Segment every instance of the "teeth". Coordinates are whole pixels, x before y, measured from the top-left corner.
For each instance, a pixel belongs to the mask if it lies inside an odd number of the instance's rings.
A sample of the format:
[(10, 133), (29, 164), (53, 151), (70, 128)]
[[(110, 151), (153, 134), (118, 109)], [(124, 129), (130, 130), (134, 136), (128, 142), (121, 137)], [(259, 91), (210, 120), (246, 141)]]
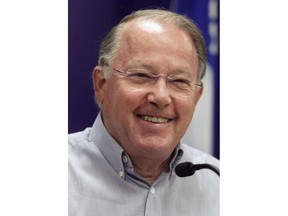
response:
[(149, 121), (155, 123), (167, 123), (169, 119), (165, 118), (158, 117), (146, 116), (141, 116), (142, 119), (146, 121)]

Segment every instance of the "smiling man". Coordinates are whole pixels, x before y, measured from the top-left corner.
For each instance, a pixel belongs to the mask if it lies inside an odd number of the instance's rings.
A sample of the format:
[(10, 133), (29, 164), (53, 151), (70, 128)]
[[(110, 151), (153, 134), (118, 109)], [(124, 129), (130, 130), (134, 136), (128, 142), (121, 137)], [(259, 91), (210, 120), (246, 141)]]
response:
[(114, 215), (132, 216), (175, 215), (219, 215), (219, 177), (210, 171), (202, 171), (189, 178), (178, 178), (174, 172), (175, 167), (179, 162), (188, 161), (195, 163), (209, 163), (219, 166), (219, 161), (211, 156), (201, 152), (181, 142), (183, 136), (193, 116), (194, 111), (203, 91), (201, 80), (204, 76), (206, 60), (204, 42), (199, 31), (192, 21), (183, 16), (165, 10), (142, 10), (127, 16), (106, 36), (100, 48), (99, 61), (93, 72), (93, 83), (96, 100), (101, 110), (92, 127), (80, 132), (69, 135), (69, 215), (101, 215), (105, 216)]

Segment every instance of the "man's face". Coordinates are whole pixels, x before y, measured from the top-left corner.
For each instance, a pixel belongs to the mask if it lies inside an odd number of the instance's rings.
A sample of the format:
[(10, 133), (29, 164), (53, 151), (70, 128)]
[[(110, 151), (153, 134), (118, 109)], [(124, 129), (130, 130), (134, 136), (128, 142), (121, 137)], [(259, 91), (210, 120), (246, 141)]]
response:
[[(102, 115), (105, 127), (114, 138), (128, 153), (132, 157), (140, 157), (138, 156), (153, 158), (169, 157), (184, 134), (192, 118), (195, 107), (202, 92), (202, 89), (189, 97), (180, 97), (173, 93), (167, 86), (165, 79), (158, 78), (151, 88), (144, 89), (131, 86), (125, 77), (116, 72), (111, 70), (108, 78), (101, 87)], [(169, 75), (179, 71), (189, 73), (192, 77), (197, 77), (198, 62), (196, 50), (187, 34), (170, 24), (164, 24), (154, 21), (133, 21), (126, 24), (122, 32), (122, 36), (120, 40), (120, 47), (112, 66), (117, 69), (122, 71), (131, 68), (148, 69), (158, 74)]]

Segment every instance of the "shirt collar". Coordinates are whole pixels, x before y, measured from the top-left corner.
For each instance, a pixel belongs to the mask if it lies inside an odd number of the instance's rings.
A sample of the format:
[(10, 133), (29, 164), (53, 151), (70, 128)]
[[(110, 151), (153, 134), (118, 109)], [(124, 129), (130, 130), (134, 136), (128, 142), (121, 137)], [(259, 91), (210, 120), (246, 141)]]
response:
[(170, 170), (168, 171), (173, 171), (175, 167), (178, 163), (182, 157), (183, 155), (183, 150), (181, 148), (181, 144), (179, 144), (176, 148), (174, 152), (174, 154), (170, 162), (169, 167)]
[(88, 139), (90, 139), (98, 148), (104, 157), (107, 161), (117, 173), (118, 173), (124, 170), (122, 160), (122, 155), (124, 151), (122, 148), (113, 138), (108, 132), (105, 127), (102, 121), (101, 115), (100, 111), (93, 125)]
[[(94, 143), (98, 148), (104, 157), (117, 173), (124, 171), (124, 166), (132, 171), (133, 169), (132, 164), (129, 158), (129, 157), (122, 147), (115, 141), (113, 137), (109, 134), (104, 125), (101, 117), (101, 113), (100, 111), (93, 125), (88, 139)], [(181, 147), (181, 142), (176, 148), (174, 152), (168, 168), (167, 172), (170, 172), (170, 174), (174, 171), (175, 167), (183, 156), (183, 151)]]

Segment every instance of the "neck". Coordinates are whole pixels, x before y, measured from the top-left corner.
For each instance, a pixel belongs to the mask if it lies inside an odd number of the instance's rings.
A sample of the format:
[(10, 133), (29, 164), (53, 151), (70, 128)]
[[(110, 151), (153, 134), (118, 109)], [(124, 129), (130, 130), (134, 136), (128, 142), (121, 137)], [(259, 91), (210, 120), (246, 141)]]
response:
[(142, 177), (151, 185), (152, 185), (161, 174), (162, 172), (166, 170), (168, 166), (170, 161), (170, 156), (168, 159), (164, 160), (152, 160), (148, 158), (149, 159), (141, 159), (137, 158), (137, 160), (133, 160), (133, 158), (131, 158), (134, 168), (135, 173), (136, 173)]

